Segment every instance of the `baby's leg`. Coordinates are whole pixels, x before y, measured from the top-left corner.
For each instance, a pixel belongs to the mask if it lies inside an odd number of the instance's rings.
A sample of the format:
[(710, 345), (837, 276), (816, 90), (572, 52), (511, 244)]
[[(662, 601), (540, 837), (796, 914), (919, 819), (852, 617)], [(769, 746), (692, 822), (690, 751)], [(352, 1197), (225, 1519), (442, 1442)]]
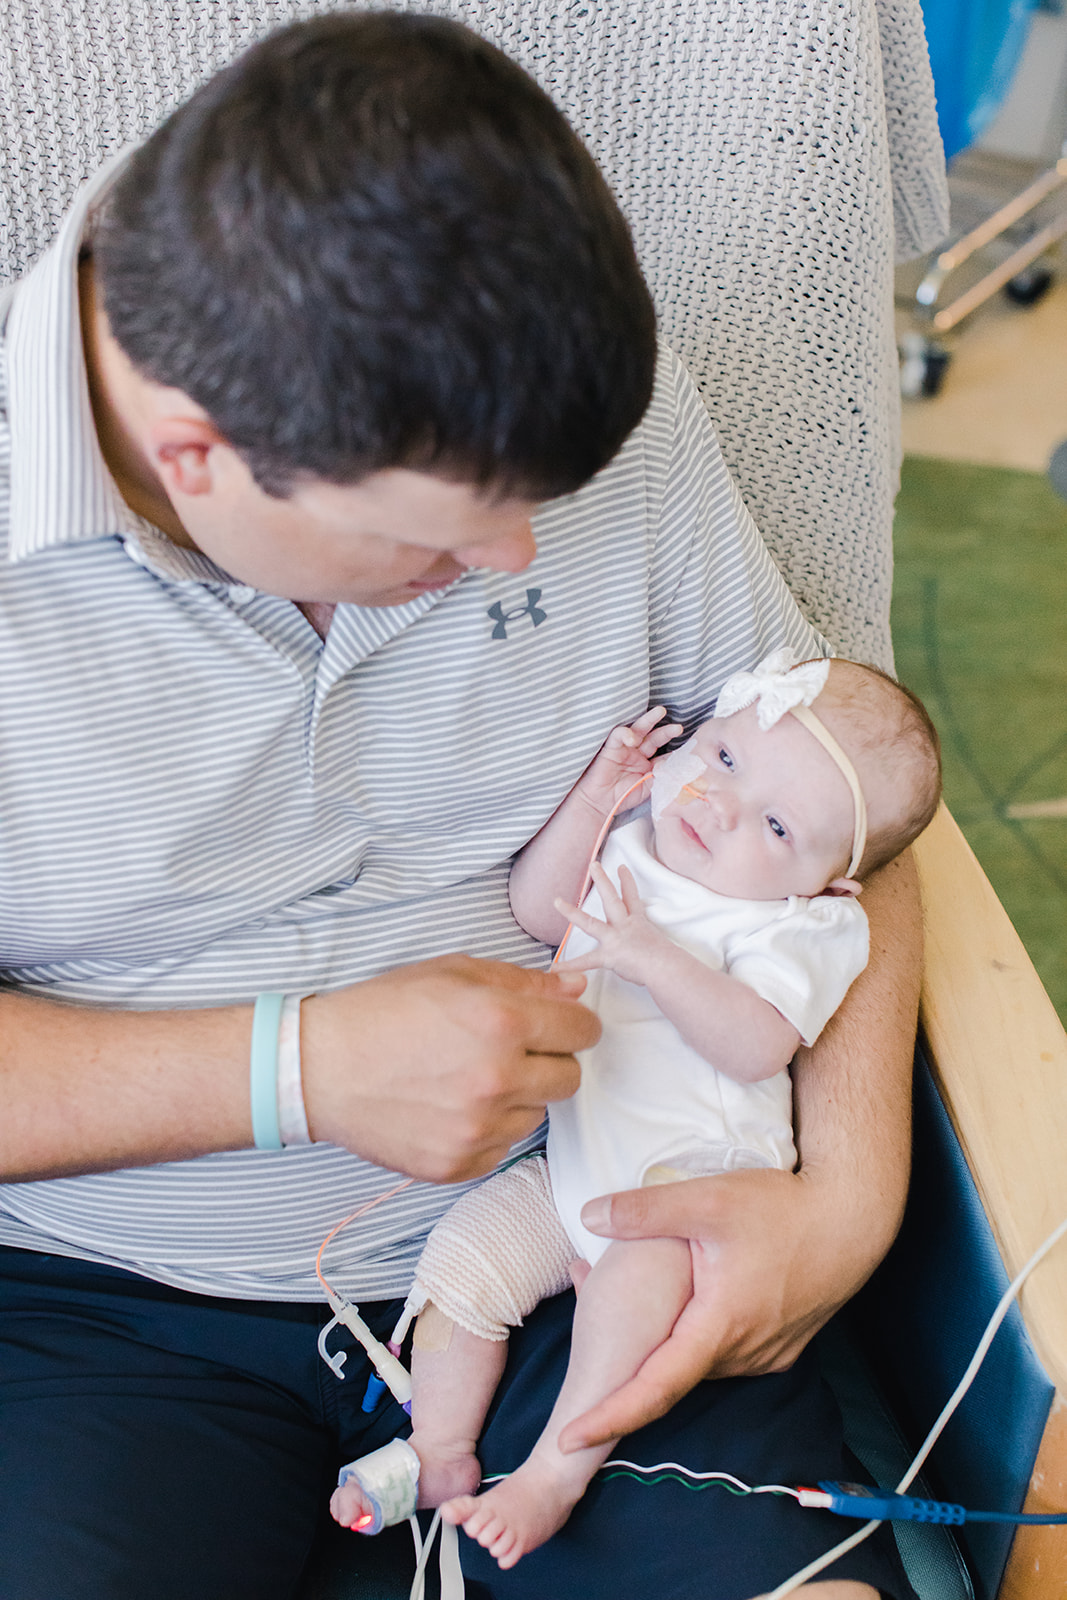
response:
[(478, 1437), (506, 1362), (508, 1341), (483, 1339), (448, 1319), (431, 1303), (421, 1315), (416, 1326), (412, 1356), (412, 1416), (414, 1427), (410, 1441), (420, 1459), (419, 1507), (434, 1508), (453, 1495), (472, 1492), (481, 1481), (481, 1470), (475, 1454)]
[[(408, 1307), (422, 1306), (413, 1341), (412, 1447), (419, 1458), (419, 1506), (434, 1507), (448, 1497), (473, 1491), (481, 1480), (474, 1447), (506, 1359), (508, 1328), (519, 1324), (541, 1299), (560, 1292), (569, 1282), (568, 1265), (575, 1254), (552, 1201), (544, 1156), (523, 1159), (462, 1196), (433, 1229), (422, 1255)], [(331, 1512), (344, 1526), (369, 1529), (374, 1520), (369, 1501), (352, 1477), (332, 1496)]]
[[(412, 1349), (412, 1433), (408, 1442), (419, 1458), (418, 1507), (432, 1509), (451, 1496), (472, 1493), (481, 1481), (481, 1470), (475, 1453), (478, 1436), (506, 1361), (507, 1340), (484, 1340), (446, 1318), (432, 1302), (424, 1309), (416, 1323)], [(342, 1525), (357, 1530), (373, 1521), (371, 1506), (357, 1480), (351, 1478), (334, 1492), (330, 1504), (331, 1515)]]
[(514, 1565), (522, 1555), (542, 1544), (563, 1525), (594, 1473), (618, 1441), (564, 1455), (557, 1444), (563, 1427), (626, 1382), (669, 1334), (692, 1291), (690, 1250), (686, 1240), (666, 1239), (614, 1241), (589, 1274), (578, 1297), (567, 1375), (546, 1427), (525, 1464), (482, 1496), (466, 1494), (443, 1504), (442, 1518), (458, 1525), (490, 1551), (504, 1570)]

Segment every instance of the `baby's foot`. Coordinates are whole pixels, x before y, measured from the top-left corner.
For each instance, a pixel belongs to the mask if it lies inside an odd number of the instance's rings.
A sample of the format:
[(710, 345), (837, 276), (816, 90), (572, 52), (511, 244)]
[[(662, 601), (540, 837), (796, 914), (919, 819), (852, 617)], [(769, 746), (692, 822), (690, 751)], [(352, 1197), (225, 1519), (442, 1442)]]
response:
[(415, 1449), (420, 1461), (417, 1504), (420, 1509), (434, 1509), (454, 1496), (471, 1496), (481, 1483), (481, 1467), (475, 1455), (473, 1440), (442, 1442), (413, 1435), (409, 1441)]
[(463, 1495), (441, 1505), (442, 1520), (462, 1527), (467, 1534), (488, 1550), (504, 1571), (514, 1566), (523, 1555), (541, 1545), (563, 1526), (586, 1486), (587, 1477), (583, 1475), (579, 1481), (533, 1455), (515, 1472), (481, 1496)]

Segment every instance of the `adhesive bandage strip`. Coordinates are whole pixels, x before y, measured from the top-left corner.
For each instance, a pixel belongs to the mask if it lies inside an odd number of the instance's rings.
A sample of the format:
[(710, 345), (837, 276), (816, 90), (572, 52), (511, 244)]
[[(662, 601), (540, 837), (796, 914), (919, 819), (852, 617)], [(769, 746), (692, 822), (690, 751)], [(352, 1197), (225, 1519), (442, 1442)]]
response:
[(657, 822), (665, 810), (686, 787), (706, 771), (706, 764), (694, 749), (695, 739), (694, 735), (683, 746), (661, 758), (654, 768), (651, 791), (651, 813), (653, 822)]
[(338, 1486), (342, 1487), (352, 1479), (357, 1482), (370, 1506), (370, 1521), (356, 1524), (356, 1531), (373, 1534), (409, 1519), (416, 1510), (420, 1465), (418, 1456), (406, 1440), (394, 1439), (380, 1449), (343, 1466), (338, 1477)]

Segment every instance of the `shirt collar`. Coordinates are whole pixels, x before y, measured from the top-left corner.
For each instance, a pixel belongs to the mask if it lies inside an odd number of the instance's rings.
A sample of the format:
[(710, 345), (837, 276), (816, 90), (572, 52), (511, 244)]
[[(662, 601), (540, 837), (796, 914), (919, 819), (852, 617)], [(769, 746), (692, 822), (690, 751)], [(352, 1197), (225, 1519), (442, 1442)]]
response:
[(52, 246), (18, 285), (12, 299), (6, 325), (8, 404), (11, 453), (9, 561), (16, 562), (47, 549), (110, 536), (120, 537), (132, 559), (169, 580), (234, 584), (234, 580), (201, 553), (178, 546), (127, 506), (104, 460), (94, 425), (83, 351), (78, 288), (78, 261), (88, 219), (129, 158), (130, 149), (117, 153), (79, 190)]

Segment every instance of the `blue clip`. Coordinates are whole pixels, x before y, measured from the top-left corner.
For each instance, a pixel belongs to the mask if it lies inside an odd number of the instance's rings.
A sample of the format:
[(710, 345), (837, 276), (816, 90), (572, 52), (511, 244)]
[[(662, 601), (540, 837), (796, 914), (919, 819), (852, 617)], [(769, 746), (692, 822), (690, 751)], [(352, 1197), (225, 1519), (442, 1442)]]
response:
[(362, 1412), (366, 1414), (372, 1413), (376, 1408), (387, 1386), (377, 1373), (373, 1372), (369, 1376), (361, 1407)]

